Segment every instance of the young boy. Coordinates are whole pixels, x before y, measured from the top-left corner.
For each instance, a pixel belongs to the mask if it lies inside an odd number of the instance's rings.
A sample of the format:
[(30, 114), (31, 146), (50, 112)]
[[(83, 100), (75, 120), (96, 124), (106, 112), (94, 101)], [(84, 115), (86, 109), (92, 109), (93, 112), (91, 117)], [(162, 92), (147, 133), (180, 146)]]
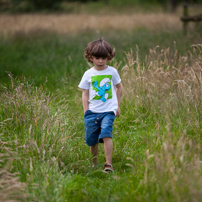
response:
[(98, 142), (104, 143), (104, 149), (105, 153), (106, 161), (104, 168), (105, 171), (113, 171), (112, 162), (112, 152), (113, 148), (112, 137), (112, 131), (113, 123), (115, 116), (119, 117), (121, 112), (119, 106), (121, 98), (122, 88), (121, 80), (119, 75), (116, 69), (110, 66), (107, 66), (107, 62), (112, 59), (116, 55), (112, 47), (109, 43), (102, 39), (93, 41), (88, 44), (87, 45), (84, 53), (84, 57), (90, 62), (94, 64), (94, 66), (85, 72), (79, 85), (79, 88), (83, 89), (82, 96), (82, 100), (84, 112), (85, 136), (85, 140), (87, 144), (90, 148), (91, 154), (93, 158), (93, 167), (98, 164)]

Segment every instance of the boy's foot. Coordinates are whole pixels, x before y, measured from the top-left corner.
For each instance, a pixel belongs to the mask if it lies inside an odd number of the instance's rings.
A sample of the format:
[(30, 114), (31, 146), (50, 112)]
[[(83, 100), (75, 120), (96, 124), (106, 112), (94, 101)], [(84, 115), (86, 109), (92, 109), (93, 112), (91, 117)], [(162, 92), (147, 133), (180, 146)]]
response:
[(109, 172), (113, 172), (113, 168), (111, 164), (107, 163), (106, 163), (104, 167), (104, 171)]

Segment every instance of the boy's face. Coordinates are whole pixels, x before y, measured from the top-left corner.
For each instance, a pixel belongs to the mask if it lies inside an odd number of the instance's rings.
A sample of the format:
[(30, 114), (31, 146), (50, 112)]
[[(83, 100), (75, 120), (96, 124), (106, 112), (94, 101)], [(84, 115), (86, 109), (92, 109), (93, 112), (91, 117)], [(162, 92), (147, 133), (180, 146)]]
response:
[(106, 57), (95, 57), (93, 55), (91, 61), (93, 62), (94, 66), (95, 69), (98, 70), (103, 70), (107, 68), (106, 62), (107, 63), (108, 62), (108, 58)]

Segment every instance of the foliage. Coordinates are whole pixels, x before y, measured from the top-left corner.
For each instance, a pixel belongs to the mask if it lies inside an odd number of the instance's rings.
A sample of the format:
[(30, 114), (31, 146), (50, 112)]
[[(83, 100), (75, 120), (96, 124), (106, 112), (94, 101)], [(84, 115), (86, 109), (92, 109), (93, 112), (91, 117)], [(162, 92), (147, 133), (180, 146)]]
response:
[[(24, 12), (49, 11), (47, 12), (59, 10), (60, 11), (70, 12), (71, 10), (71, 4), (75, 4), (76, 7), (81, 7), (85, 4), (86, 5), (97, 5), (102, 8), (103, 7), (107, 8), (107, 6), (122, 7), (122, 8), (127, 7), (134, 7), (134, 8), (138, 6), (141, 7), (147, 7), (149, 8), (154, 7), (160, 5), (164, 7), (165, 8), (171, 7), (174, 9), (181, 3), (185, 1), (165, 0), (143, 0), (145, 1), (137, 0), (103, 0), (51, 0), (43, 0), (45, 1), (37, 0), (7, 0), (5, 1), (0, 1), (1, 6), (0, 10), (3, 11), (8, 10), (6, 11)], [(189, 0), (191, 1), (186, 1), (186, 2), (191, 3), (200, 3), (201, 0), (197, 0), (193, 1)]]
[(38, 0), (11, 0), (11, 6), (10, 4), (11, 10), (22, 12), (29, 11), (34, 11), (47, 10), (51, 11), (56, 10), (58, 9), (61, 2), (63, 2), (63, 0), (42, 0), (44, 1)]
[(56, 0), (58, 1), (54, 0), (42, 0), (44, 1), (38, 0), (27, 0), (35, 7), (36, 11), (38, 9), (52, 9), (56, 8), (56, 4), (57, 5), (61, 2), (63, 1), (61, 0)]
[(37, 0), (5, 0), (0, 1), (0, 11), (21, 12), (28, 12), (45, 11), (47, 12), (56, 11), (71, 12), (72, 8), (72, 3), (77, 11), (78, 13), (78, 7), (82, 7), (85, 5), (91, 5), (88, 7), (93, 7), (97, 5), (98, 8), (105, 9), (109, 6), (113, 6), (113, 9), (129, 7), (133, 7), (134, 10), (137, 7), (145, 8), (150, 9), (153, 7), (160, 6), (167, 10), (171, 9), (171, 11), (174, 11), (179, 4), (186, 3), (201, 3), (201, 0), (189, 0), (185, 1), (181, 0), (175, 1), (177, 0), (143, 0), (145, 1), (137, 0), (84, 0), (43, 0), (45, 1)]

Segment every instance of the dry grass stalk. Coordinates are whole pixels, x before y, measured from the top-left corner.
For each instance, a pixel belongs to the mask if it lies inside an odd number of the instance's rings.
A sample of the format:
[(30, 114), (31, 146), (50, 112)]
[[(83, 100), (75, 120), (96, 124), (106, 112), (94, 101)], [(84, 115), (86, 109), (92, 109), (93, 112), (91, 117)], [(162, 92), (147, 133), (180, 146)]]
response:
[(0, 202), (11, 202), (24, 201), (27, 197), (26, 190), (25, 192), (26, 184), (24, 183), (19, 182), (19, 180), (17, 176), (16, 178), (16, 174), (13, 174), (5, 170), (1, 169), (0, 170), (0, 188), (0, 193), (1, 199), (0, 197)]
[(173, 96), (188, 104), (193, 98), (200, 102), (201, 98), (202, 70), (202, 52), (201, 45), (194, 45), (194, 50), (192, 53), (190, 52), (185, 56), (179, 56), (176, 50), (172, 53), (169, 48), (165, 50), (160, 50), (158, 46), (155, 49), (151, 50), (149, 56), (147, 56), (144, 62), (140, 62), (138, 58), (138, 49), (136, 53), (131, 52), (126, 54), (126, 65), (121, 69), (123, 83), (125, 87), (125, 97), (129, 97), (126, 99), (131, 99), (131, 94), (135, 99), (135, 103), (139, 104), (141, 98), (138, 99), (136, 98), (143, 94), (142, 99), (157, 99), (164, 103), (168, 103), (173, 101)]
[[(179, 56), (176, 50), (172, 52), (169, 48), (165, 50), (161, 50), (157, 47), (151, 50), (144, 63), (139, 62), (138, 55), (138, 49), (135, 55), (132, 51), (126, 55), (126, 64), (122, 69), (121, 75), (125, 91), (125, 99), (132, 103), (137, 108), (144, 107), (151, 118), (152, 116), (152, 121), (156, 121), (156, 130), (154, 136), (156, 136), (156, 141), (152, 142), (150, 151), (147, 151), (147, 160), (145, 164), (145, 171), (143, 184), (148, 190), (156, 193), (160, 201), (169, 195), (175, 201), (200, 201), (202, 194), (201, 190), (199, 189), (202, 185), (201, 168), (201, 150), (200, 141), (201, 137), (202, 85), (202, 44), (193, 45), (193, 51), (184, 56)], [(153, 147), (159, 148), (156, 152), (152, 153)], [(166, 133), (163, 124), (164, 123), (167, 131)], [(137, 118), (137, 113), (133, 115)], [(159, 124), (162, 127), (159, 129)], [(173, 128), (176, 128), (173, 133)]]
[(2, 153), (0, 153), (1, 160), (0, 165), (0, 202), (10, 202), (25, 201), (25, 198), (26, 200), (28, 196), (26, 193), (26, 189), (27, 185), (26, 184), (19, 181), (18, 174), (14, 173), (11, 173), (9, 167), (11, 167), (12, 161), (14, 160), (14, 156), (11, 156), (16, 154), (8, 147), (10, 143), (6, 142), (0, 141), (0, 151), (1, 149)]
[(169, 31), (170, 30), (179, 30), (181, 27), (181, 23), (179, 20), (179, 16), (175, 15), (159, 13), (157, 14), (141, 14), (137, 14), (127, 15), (126, 14), (120, 15), (100, 15), (78, 14), (61, 14), (59, 15), (55, 14), (51, 14), (47, 15), (43, 14), (6, 15), (4, 14), (0, 15), (0, 35), (8, 36), (17, 34), (21, 33), (26, 34), (36, 33), (42, 31), (48, 31), (65, 34), (66, 33), (73, 33), (88, 30), (104, 30), (109, 29), (128, 30), (132, 30), (138, 27), (144, 27), (152, 31), (156, 31), (160, 29)]
[[(67, 110), (66, 100), (60, 98), (58, 102), (58, 106), (52, 109), (51, 108), (53, 99), (58, 99), (56, 95), (52, 98), (44, 92), (42, 88), (34, 88), (26, 78), (22, 76), (22, 79), (13, 79), (12, 74), (8, 74), (11, 80), (11, 87), (3, 86), (0, 100), (4, 108), (2, 112), (4, 120), (0, 123), (3, 131), (4, 131), (4, 138), (9, 137), (13, 140), (8, 147), (17, 153), (13, 157), (17, 162), (22, 160), (24, 163), (23, 168), (29, 173), (34, 170), (35, 162), (39, 160), (45, 161), (51, 158), (50, 163), (58, 164), (63, 164), (60, 158), (60, 156), (64, 149), (65, 143), (63, 139), (68, 137), (69, 130), (67, 130), (69, 122), (66, 114), (64, 114)], [(6, 149), (7, 144), (5, 143), (2, 148)]]
[(198, 188), (202, 186), (200, 151), (201, 152), (200, 146), (198, 143), (194, 143), (186, 134), (182, 134), (180, 138), (176, 138), (174, 134), (169, 134), (168, 131), (169, 139), (162, 135), (158, 135), (158, 142), (156, 142), (157, 146), (160, 143), (161, 147), (160, 151), (153, 154), (150, 154), (148, 149), (147, 154), (146, 171), (145, 169), (144, 182), (145, 186), (149, 189), (153, 186), (153, 190), (155, 190), (156, 194), (160, 193), (164, 195), (159, 197), (160, 200), (160, 197), (166, 198), (169, 194), (174, 201), (200, 201), (202, 194), (201, 190)]

